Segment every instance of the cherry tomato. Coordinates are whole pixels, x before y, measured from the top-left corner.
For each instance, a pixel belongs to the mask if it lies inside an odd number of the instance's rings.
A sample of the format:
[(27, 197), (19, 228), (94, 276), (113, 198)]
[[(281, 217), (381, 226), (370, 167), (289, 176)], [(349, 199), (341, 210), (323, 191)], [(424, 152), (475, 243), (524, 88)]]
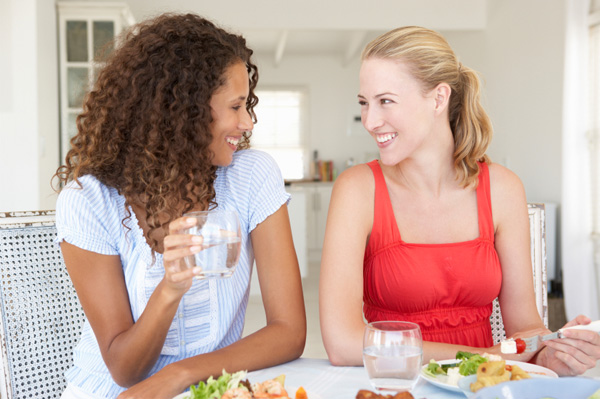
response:
[(518, 338), (515, 340), (516, 344), (517, 354), (523, 353), (525, 351), (526, 347), (526, 343), (522, 339)]

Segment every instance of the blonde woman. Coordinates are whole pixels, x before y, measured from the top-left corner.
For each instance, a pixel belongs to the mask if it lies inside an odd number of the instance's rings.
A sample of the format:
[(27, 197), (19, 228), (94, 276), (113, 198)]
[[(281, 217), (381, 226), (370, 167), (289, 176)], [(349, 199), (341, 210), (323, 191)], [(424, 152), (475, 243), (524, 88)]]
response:
[[(330, 360), (335, 365), (362, 365), (362, 338), (365, 322), (384, 320), (405, 320), (420, 324), (424, 340), (424, 360), (453, 358), (458, 350), (499, 353), (499, 346), (494, 346), (489, 319), (494, 298), (499, 297), (507, 336), (518, 337), (547, 331), (535, 307), (529, 244), (529, 225), (525, 192), (520, 179), (507, 168), (491, 162), (485, 154), (492, 137), (491, 123), (480, 103), (480, 83), (476, 73), (460, 63), (445, 39), (439, 33), (420, 27), (404, 27), (389, 32), (373, 40), (362, 52), (359, 99), (362, 122), (379, 149), (381, 160), (355, 166), (342, 173), (335, 183), (330, 205), (321, 266), (320, 313), (323, 341)], [(567, 331), (567, 339), (550, 341), (540, 352), (514, 355), (514, 359), (538, 363), (564, 375), (579, 374), (594, 366), (600, 355), (600, 337), (591, 331)], [(589, 323), (588, 317), (580, 316), (567, 325)]]

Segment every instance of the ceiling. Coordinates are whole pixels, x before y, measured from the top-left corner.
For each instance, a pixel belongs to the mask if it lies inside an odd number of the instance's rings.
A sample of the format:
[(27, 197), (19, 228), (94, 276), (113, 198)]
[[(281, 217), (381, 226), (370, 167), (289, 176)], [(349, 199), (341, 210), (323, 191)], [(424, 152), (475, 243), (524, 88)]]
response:
[(135, 20), (140, 21), (163, 12), (194, 12), (210, 19), (230, 30), (244, 35), (253, 51), (262, 56), (271, 57), (276, 67), (288, 55), (331, 55), (339, 58), (342, 65), (356, 59), (366, 43), (381, 33), (402, 25), (419, 25), (438, 30), (470, 30), (483, 29), (486, 24), (487, 0), (375, 0), (368, 2), (352, 0), (185, 0), (124, 0), (128, 5)]

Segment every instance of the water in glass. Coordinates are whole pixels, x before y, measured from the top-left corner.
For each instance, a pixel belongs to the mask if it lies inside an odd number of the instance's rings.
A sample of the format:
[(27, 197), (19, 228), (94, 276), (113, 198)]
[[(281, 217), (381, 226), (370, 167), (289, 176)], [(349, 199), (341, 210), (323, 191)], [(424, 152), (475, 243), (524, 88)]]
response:
[(185, 263), (188, 267), (199, 266), (202, 268), (202, 272), (196, 277), (200, 279), (224, 277), (230, 277), (233, 273), (237, 265), (239, 259), (241, 247), (241, 232), (238, 218), (236, 213), (232, 211), (216, 210), (215, 211), (193, 212), (184, 216), (196, 218), (197, 224), (191, 228), (187, 229), (185, 233), (198, 235), (203, 237), (202, 250), (194, 255), (186, 257)]
[(411, 390), (417, 381), (420, 371), (422, 359), (422, 340), (419, 326), (413, 323), (401, 322), (374, 322), (367, 325), (365, 329), (363, 352), (363, 362), (372, 386), (379, 392), (389, 391), (398, 392)]

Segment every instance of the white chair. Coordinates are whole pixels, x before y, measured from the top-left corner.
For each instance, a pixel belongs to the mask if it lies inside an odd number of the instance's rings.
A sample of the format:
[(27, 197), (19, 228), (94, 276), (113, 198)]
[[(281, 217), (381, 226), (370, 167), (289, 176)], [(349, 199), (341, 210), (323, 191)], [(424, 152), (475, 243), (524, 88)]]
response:
[(0, 320), (0, 369), (0, 398), (5, 399), (38, 398), (59, 398), (67, 385), (63, 374), (72, 364), (72, 352), (80, 336), (84, 315), (65, 267), (59, 247), (54, 242), (56, 235), (54, 211), (0, 213), (0, 308), (2, 316)]
[[(530, 236), (531, 258), (533, 270), (533, 284), (535, 293), (537, 309), (546, 327), (548, 326), (548, 308), (547, 291), (546, 260), (545, 210), (544, 204), (530, 203), (528, 206), (530, 226)], [(492, 328), (493, 339), (495, 344), (505, 339), (506, 337), (498, 299), (494, 300), (494, 308), (490, 320)]]

